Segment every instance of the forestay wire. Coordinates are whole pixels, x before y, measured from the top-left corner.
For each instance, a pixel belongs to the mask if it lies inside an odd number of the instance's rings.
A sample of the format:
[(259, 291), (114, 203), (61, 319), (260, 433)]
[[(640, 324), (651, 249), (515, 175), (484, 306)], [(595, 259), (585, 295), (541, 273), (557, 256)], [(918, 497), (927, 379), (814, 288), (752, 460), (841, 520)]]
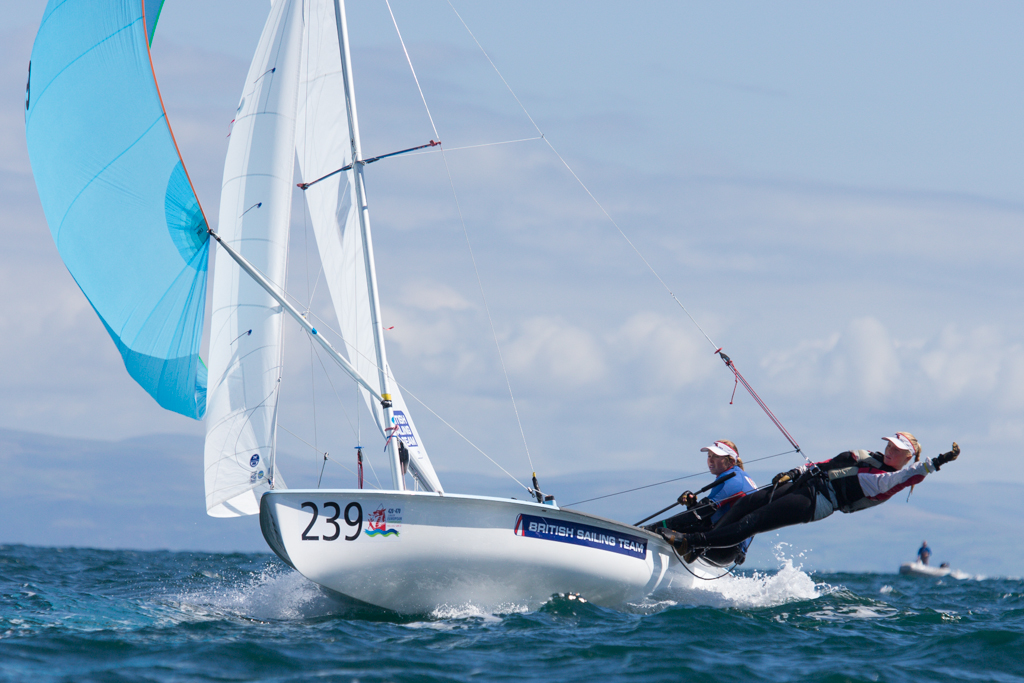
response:
[[(479, 288), (499, 359), (521, 435), (531, 471), (537, 470), (534, 466), (522, 423), (500, 347), (492, 317), (489, 308), (478, 266), (475, 258), (466, 224), (443, 145), (440, 149), (458, 213), (473, 265)], [(387, 6), (410, 69), (423, 103), (435, 136), (438, 140), (442, 139), (437, 129), (414, 68), (389, 0), (385, 0)]]
[(545, 135), (489, 55), (450, 0), (447, 1), (453, 12), (522, 110), (541, 138), (596, 205), (675, 302), (712, 346), (716, 355), (720, 355), (725, 364), (734, 374), (737, 384), (742, 383), (745, 388), (800, 455), (810, 464), (810, 461), (802, 451), (799, 445), (739, 372), (734, 363), (710, 337), (651, 264), (573, 169)]

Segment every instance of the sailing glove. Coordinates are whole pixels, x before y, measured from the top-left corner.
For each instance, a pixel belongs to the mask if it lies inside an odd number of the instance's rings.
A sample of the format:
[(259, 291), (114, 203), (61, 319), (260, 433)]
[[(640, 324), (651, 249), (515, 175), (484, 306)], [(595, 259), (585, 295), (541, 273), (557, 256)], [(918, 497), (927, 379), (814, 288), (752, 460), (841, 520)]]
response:
[(954, 442), (950, 451), (940, 455), (932, 461), (936, 471), (940, 469), (942, 465), (954, 460), (959, 456), (960, 450), (958, 443)]
[(801, 470), (799, 468), (795, 468), (785, 473), (778, 473), (772, 480), (772, 485), (778, 485), (790, 481), (796, 481), (801, 474)]
[(689, 491), (686, 491), (678, 497), (677, 502), (681, 505), (683, 505), (689, 508), (693, 507), (697, 501), (695, 494), (694, 494)]

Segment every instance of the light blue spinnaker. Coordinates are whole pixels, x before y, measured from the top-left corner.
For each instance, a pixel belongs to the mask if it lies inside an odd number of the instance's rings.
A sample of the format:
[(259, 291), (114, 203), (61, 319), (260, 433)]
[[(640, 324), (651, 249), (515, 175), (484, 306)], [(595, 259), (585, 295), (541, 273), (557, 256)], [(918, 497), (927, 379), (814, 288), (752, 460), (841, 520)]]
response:
[(148, 46), (163, 0), (49, 0), (32, 52), (26, 98), (27, 143), (34, 175), (48, 224), (62, 259), (116, 343), (129, 374), (165, 408), (199, 420), (206, 411), (206, 369), (198, 355), (204, 324), (208, 255), (207, 223), (171, 134), (152, 69)]

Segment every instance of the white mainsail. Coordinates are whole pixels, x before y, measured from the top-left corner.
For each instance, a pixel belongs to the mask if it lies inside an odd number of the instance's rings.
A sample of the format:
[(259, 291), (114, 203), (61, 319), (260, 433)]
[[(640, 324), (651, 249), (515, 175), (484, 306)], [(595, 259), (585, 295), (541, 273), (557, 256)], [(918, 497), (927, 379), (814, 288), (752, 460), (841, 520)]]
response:
[[(283, 310), (263, 288), (231, 259), (223, 255), (217, 261), (213, 284), (205, 470), (207, 512), (213, 516), (234, 516), (259, 513), (259, 496), (272, 485), (284, 486), (274, 467), (277, 410), (281, 376), (283, 332)], [(302, 0), (280, 0), (273, 5), (249, 71), (231, 134), (225, 165), (218, 230), (221, 239), (235, 249), (271, 282), (283, 289), (286, 272), (294, 158), (294, 135), (298, 72), (302, 30)]]
[[(323, 267), (349, 361), (363, 378), (375, 385), (378, 377), (377, 354), (364, 256), (364, 246), (356, 206), (354, 168), (329, 177), (309, 187), (305, 195)], [(345, 115), (346, 105), (335, 9), (331, 2), (311, 2), (307, 7), (300, 71), (295, 138), (295, 147), (301, 174), (307, 183), (352, 163), (351, 132)], [(401, 392), (387, 366), (392, 403), (392, 424), (384, 425), (384, 413), (379, 402), (360, 386), (360, 390), (383, 435), (396, 435), (408, 449), (410, 470), (423, 489), (439, 492), (443, 491)]]

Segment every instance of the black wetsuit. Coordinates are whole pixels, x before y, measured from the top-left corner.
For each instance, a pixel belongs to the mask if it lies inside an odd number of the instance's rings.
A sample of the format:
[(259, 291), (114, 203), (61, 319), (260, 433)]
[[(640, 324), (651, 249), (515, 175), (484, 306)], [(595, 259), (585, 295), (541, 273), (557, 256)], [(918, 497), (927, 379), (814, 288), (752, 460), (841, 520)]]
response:
[(687, 537), (691, 546), (713, 549), (731, 549), (746, 539), (756, 534), (774, 530), (782, 527), (812, 521), (815, 509), (816, 487), (810, 482), (798, 485), (788, 482), (775, 488), (774, 495), (771, 487), (752, 493), (735, 503), (712, 530), (688, 533)]
[[(698, 502), (695, 507), (644, 528), (656, 533), (661, 528), (688, 534), (711, 531), (713, 527), (710, 516), (716, 511), (713, 502), (706, 498)], [(732, 564), (742, 564), (745, 559), (745, 549), (742, 542), (724, 547), (708, 547), (700, 553), (700, 557), (718, 566), (726, 566)], [(731, 511), (735, 508), (738, 503), (734, 503), (728, 512), (723, 516), (721, 521), (727, 520)]]

